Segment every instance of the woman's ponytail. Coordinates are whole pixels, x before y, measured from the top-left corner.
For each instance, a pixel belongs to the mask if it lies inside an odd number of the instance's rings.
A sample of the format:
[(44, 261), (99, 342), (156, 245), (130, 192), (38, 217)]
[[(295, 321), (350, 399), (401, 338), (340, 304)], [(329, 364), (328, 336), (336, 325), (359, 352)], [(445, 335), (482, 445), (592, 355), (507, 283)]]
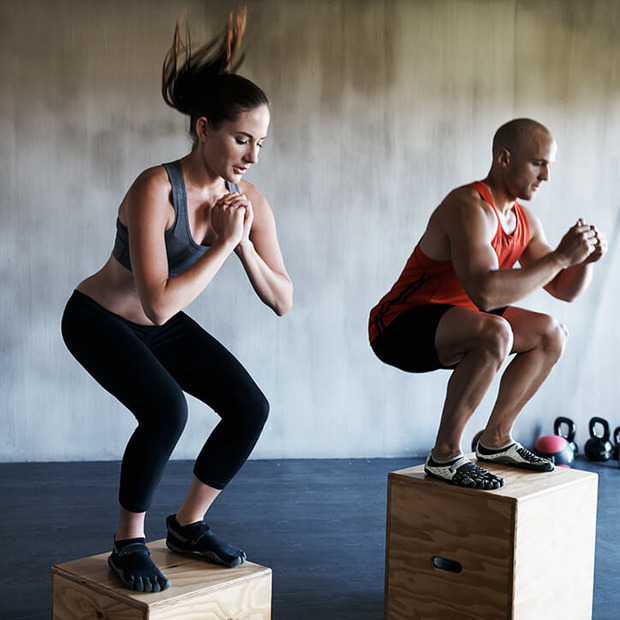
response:
[(243, 61), (245, 54), (237, 58), (246, 26), (247, 11), (244, 7), (235, 14), (231, 13), (225, 26), (212, 40), (193, 52), (189, 28), (185, 20), (185, 36), (180, 35), (184, 20), (179, 19), (176, 25), (172, 45), (165, 58), (162, 73), (162, 95), (168, 105), (191, 117), (191, 133), (195, 137), (195, 120), (204, 115), (216, 129), (223, 121), (234, 120), (241, 110), (269, 104), (267, 98), (260, 88), (235, 73)]

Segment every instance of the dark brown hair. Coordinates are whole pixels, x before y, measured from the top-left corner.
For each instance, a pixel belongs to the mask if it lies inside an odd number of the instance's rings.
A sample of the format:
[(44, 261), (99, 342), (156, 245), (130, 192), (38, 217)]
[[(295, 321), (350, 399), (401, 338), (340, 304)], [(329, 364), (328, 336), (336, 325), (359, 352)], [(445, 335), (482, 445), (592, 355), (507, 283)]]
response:
[(266, 94), (251, 81), (235, 73), (244, 59), (245, 53), (235, 60), (245, 31), (247, 10), (243, 7), (235, 14), (231, 12), (226, 25), (213, 39), (196, 50), (192, 51), (189, 27), (185, 21), (185, 37), (181, 36), (182, 19), (177, 20), (172, 45), (164, 60), (162, 75), (162, 95), (167, 104), (190, 117), (190, 135), (196, 140), (195, 127), (197, 119), (204, 116), (216, 131), (223, 122), (236, 120), (240, 112), (269, 104)]

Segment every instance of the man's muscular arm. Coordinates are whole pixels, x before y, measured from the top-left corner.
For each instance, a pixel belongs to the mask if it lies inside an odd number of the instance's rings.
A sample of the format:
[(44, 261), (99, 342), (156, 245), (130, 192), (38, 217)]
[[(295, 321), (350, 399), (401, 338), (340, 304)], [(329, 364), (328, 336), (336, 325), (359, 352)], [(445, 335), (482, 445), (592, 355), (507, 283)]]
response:
[[(592, 251), (592, 238), (587, 231), (575, 228), (570, 230), (556, 250), (549, 249), (518, 269), (499, 269), (497, 257), (491, 245), (491, 241), (496, 232), (498, 223), (494, 211), (477, 193), (465, 190), (453, 193), (443, 206), (441, 222), (449, 240), (451, 258), (456, 275), (470, 298), (482, 310), (490, 310), (515, 303), (537, 290), (548, 285), (563, 269), (582, 262)], [(532, 239), (537, 238), (535, 230)]]
[[(558, 249), (577, 243), (579, 236), (587, 237), (589, 243), (590, 251), (581, 262), (568, 266), (557, 274), (544, 288), (548, 292), (557, 299), (569, 302), (573, 301), (587, 289), (592, 278), (592, 264), (602, 258), (607, 250), (607, 243), (604, 235), (594, 226), (587, 225), (581, 218), (568, 232), (561, 241)], [(525, 209), (532, 232), (532, 239), (520, 260), (521, 265), (526, 266), (539, 259), (552, 251), (546, 239), (541, 225), (537, 217), (530, 211)]]

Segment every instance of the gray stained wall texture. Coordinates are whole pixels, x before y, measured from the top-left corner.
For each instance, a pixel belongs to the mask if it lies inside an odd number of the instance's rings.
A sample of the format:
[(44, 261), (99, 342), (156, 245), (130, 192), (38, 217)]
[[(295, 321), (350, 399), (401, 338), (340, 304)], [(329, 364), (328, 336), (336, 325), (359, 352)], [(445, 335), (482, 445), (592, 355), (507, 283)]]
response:
[[(282, 249), (295, 286), (295, 307), (279, 320), (256, 297), (234, 256), (188, 311), (244, 361), (271, 401), (271, 417), (253, 456), (263, 458), (423, 455), (432, 445), (449, 373), (410, 376), (380, 364), (367, 345), (366, 325), (369, 310), (395, 281), (434, 207), (452, 188), (487, 175), (492, 135), (501, 123), (518, 116), (532, 116), (551, 128), (560, 146), (551, 179), (532, 205), (541, 218), (552, 246), (580, 216), (598, 225), (610, 238), (610, 251), (586, 296), (569, 306), (540, 293), (522, 303), (566, 321), (572, 334), (563, 360), (518, 422), (517, 436), (529, 443), (537, 432), (550, 433), (556, 415), (572, 416), (583, 435), (594, 412), (620, 424), (615, 405), (620, 397), (615, 364), (620, 337), (613, 318), (618, 305), (617, 250), (620, 119), (620, 2), (603, 0), (249, 0), (249, 54), (240, 72), (260, 84), (272, 100), (272, 125), (260, 162), (247, 177), (263, 191), (275, 211)], [(99, 268), (111, 253), (117, 206), (135, 177), (145, 168), (184, 155), (189, 149), (185, 118), (165, 106), (160, 94), (160, 71), (177, 16), (186, 10), (195, 42), (205, 41), (219, 29), (236, 1), (70, 0), (0, 0), (0, 272), (2, 280), (0, 336), (1, 420), (0, 461), (118, 459), (135, 424), (131, 415), (94, 382), (63, 348), (59, 325), (64, 304), (77, 282)], [(209, 409), (190, 399), (190, 422), (174, 456), (193, 459), (217, 419)], [(495, 392), (493, 388), (469, 426), (470, 436), (483, 426)]]

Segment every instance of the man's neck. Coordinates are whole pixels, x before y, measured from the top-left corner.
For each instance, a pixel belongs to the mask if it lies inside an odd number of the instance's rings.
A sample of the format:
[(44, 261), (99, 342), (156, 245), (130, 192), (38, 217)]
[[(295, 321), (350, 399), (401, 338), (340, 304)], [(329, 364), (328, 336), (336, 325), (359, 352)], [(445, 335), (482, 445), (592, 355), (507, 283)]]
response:
[(489, 188), (496, 208), (499, 212), (505, 216), (507, 216), (513, 208), (517, 197), (511, 195), (507, 190), (505, 186), (502, 182), (495, 178), (491, 171), (483, 181)]

